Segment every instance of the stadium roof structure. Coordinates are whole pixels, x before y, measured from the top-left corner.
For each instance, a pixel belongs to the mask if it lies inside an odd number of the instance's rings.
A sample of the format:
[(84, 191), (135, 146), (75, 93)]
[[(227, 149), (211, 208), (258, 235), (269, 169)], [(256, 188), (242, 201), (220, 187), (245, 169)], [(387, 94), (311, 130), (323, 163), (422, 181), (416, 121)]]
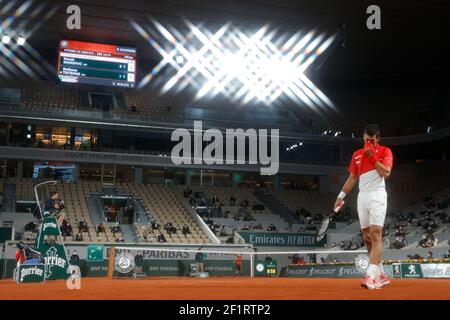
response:
[[(140, 59), (159, 60), (158, 53), (139, 35), (130, 23), (131, 19), (141, 24), (150, 23), (150, 17), (178, 28), (186, 27), (183, 18), (193, 23), (218, 27), (230, 22), (242, 28), (254, 29), (267, 24), (274, 28), (288, 32), (307, 31), (317, 28), (331, 32), (338, 32), (339, 37), (332, 49), (315, 67), (316, 75), (322, 77), (347, 77), (352, 78), (423, 74), (441, 71), (449, 67), (450, 63), (445, 51), (442, 47), (450, 30), (450, 20), (447, 15), (450, 10), (450, 3), (444, 0), (422, 1), (417, 0), (375, 1), (381, 9), (381, 30), (368, 30), (366, 26), (367, 8), (373, 2), (357, 0), (279, 0), (275, 1), (253, 0), (229, 0), (225, 1), (205, 0), (135, 0), (131, 1), (117, 0), (85, 0), (74, 3), (70, 1), (34, 1), (33, 6), (46, 2), (50, 6), (56, 6), (56, 11), (29, 40), (34, 46), (56, 48), (59, 39), (72, 39), (133, 46), (137, 48)], [(81, 7), (81, 30), (68, 30), (66, 26), (67, 15), (66, 8), (73, 3)], [(23, 21), (29, 19), (39, 19), (41, 14), (31, 18), (25, 15), (15, 18), (10, 28), (24, 26)], [(0, 18), (11, 15), (6, 11), (1, 11)], [(27, 2), (20, 0), (16, 4)]]

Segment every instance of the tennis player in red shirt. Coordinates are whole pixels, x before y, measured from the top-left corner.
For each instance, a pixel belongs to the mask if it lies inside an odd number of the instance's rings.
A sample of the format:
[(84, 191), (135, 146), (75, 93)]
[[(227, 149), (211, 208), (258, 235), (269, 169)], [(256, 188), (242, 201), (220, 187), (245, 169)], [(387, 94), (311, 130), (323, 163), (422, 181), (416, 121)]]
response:
[(358, 150), (353, 154), (350, 165), (348, 170), (350, 174), (335, 202), (335, 208), (343, 205), (343, 200), (350, 192), (359, 180), (359, 191), (357, 203), (358, 214), (363, 236), (370, 258), (368, 267), (366, 271), (366, 275), (361, 285), (368, 289), (378, 289), (385, 285), (389, 284), (389, 280), (385, 274), (381, 263), (382, 251), (382, 232), (386, 215), (387, 207), (387, 194), (385, 188), (385, 179), (389, 178), (393, 164), (393, 156), (390, 149), (379, 144), (380, 140), (380, 132), (378, 125), (373, 124), (365, 126), (363, 139), (365, 144), (363, 148)]

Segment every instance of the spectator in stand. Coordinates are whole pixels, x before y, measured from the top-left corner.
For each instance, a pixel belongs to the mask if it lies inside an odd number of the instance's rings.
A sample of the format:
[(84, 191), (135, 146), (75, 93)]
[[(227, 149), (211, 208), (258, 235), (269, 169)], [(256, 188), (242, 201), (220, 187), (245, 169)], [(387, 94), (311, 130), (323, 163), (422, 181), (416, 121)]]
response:
[(340, 249), (343, 250), (349, 250), (349, 243), (344, 242), (346, 241), (341, 241), (340, 245)]
[(317, 230), (317, 228), (313, 223), (312, 221), (309, 221), (306, 228), (307, 231), (313, 231)]
[(231, 214), (231, 211), (227, 209), (228, 210), (225, 210), (224, 214), (224, 218), (230, 218)]
[(298, 219), (300, 215), (300, 210), (298, 206), (295, 211), (295, 214)]
[(226, 230), (225, 225), (221, 225), (219, 232), (219, 236), (227, 236), (227, 234)]
[(326, 261), (324, 257), (321, 257), (320, 260), (320, 264), (326, 264)]
[(65, 236), (64, 234), (66, 233), (67, 224), (68, 224), (67, 220), (63, 219), (60, 225), (60, 230), (62, 235)]
[(112, 230), (113, 234), (120, 233), (121, 231), (121, 229), (119, 225), (116, 225), (111, 227), (111, 232)]
[(191, 197), (193, 192), (192, 193), (192, 189), (188, 188), (184, 190), (184, 197), (187, 198)]
[(75, 240), (78, 241), (83, 241), (83, 237), (81, 232), (79, 232), (76, 236)]
[(236, 197), (235, 199), (234, 195), (231, 195), (229, 201), (230, 206), (234, 206), (236, 202)]
[(312, 254), (307, 255), (309, 256), (309, 263), (316, 264), (317, 262), (317, 255), (314, 253)]
[(182, 230), (182, 234), (185, 236), (187, 236), (187, 234), (191, 234), (191, 232), (189, 228), (186, 224), (184, 224)]
[(428, 259), (432, 260), (433, 258), (433, 252), (429, 251), (428, 254), (427, 259)]
[(83, 233), (84, 232), (88, 232), (88, 226), (83, 217), (79, 222), (79, 232)]
[(159, 223), (158, 225), (156, 221), (152, 221), (151, 224), (151, 226), (152, 230), (156, 230), (158, 229), (159, 231), (159, 226), (160, 228)]
[(414, 212), (410, 211), (407, 216), (407, 220), (411, 222), (412, 222), (413, 219), (417, 219), (416, 214), (415, 216)]
[(164, 225), (164, 229), (165, 229), (168, 234), (169, 232), (173, 226), (174, 225), (170, 222), (168, 222)]
[(445, 255), (443, 257), (446, 259), (450, 259), (450, 248)]
[(439, 204), (439, 208), (442, 209), (447, 209), (450, 205), (450, 199), (447, 194), (443, 197), (443, 201), (440, 203)]
[(157, 241), (160, 242), (167, 242), (167, 241), (164, 235), (163, 234), (159, 234), (161, 235), (158, 235)]
[(359, 248), (359, 246), (357, 242), (353, 240), (351, 243), (350, 248), (349, 246), (349, 250), (358, 250)]
[(105, 233), (106, 231), (104, 226), (103, 223), (100, 223), (97, 228), (97, 235), (100, 233)]
[(293, 261), (290, 263), (294, 264), (298, 264), (299, 258), (300, 257), (296, 254), (295, 254), (292, 256), (287, 257), (289, 258)]
[(71, 225), (69, 221), (66, 226), (66, 230), (67, 236), (71, 237), (72, 235), (73, 237), (73, 230)]
[(421, 255), (417, 254), (416, 253), (413, 257), (414, 259), (419, 260), (423, 260), (424, 259)]
[(431, 248), (434, 244), (434, 239), (431, 239), (425, 235), (424, 235), (422, 239), (422, 240), (419, 241), (418, 246), (420, 246), (424, 248)]

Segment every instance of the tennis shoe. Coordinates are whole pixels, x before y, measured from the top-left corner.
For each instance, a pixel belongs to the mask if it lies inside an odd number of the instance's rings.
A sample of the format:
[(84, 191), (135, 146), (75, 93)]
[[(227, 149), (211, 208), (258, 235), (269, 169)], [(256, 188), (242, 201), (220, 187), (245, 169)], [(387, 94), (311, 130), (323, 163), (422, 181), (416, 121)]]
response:
[(389, 279), (385, 274), (381, 274), (380, 277), (380, 282), (379, 280), (381, 287), (388, 285), (389, 283), (390, 285), (390, 281)]
[(375, 289), (379, 289), (381, 288), (381, 284), (379, 280), (376, 280), (371, 277), (368, 275), (366, 275), (361, 284), (361, 286), (370, 290)]

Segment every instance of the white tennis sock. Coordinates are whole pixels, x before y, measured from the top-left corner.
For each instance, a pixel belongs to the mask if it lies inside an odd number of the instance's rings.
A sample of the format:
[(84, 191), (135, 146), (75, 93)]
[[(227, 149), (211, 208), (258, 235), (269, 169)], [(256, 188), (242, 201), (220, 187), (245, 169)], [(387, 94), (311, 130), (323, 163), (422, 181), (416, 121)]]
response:
[(366, 274), (369, 276), (373, 279), (375, 279), (376, 275), (376, 274), (378, 267), (376, 264), (369, 264), (369, 265), (366, 271)]
[(385, 275), (385, 272), (384, 271), (382, 262), (381, 261), (378, 265), (378, 267), (380, 275)]

